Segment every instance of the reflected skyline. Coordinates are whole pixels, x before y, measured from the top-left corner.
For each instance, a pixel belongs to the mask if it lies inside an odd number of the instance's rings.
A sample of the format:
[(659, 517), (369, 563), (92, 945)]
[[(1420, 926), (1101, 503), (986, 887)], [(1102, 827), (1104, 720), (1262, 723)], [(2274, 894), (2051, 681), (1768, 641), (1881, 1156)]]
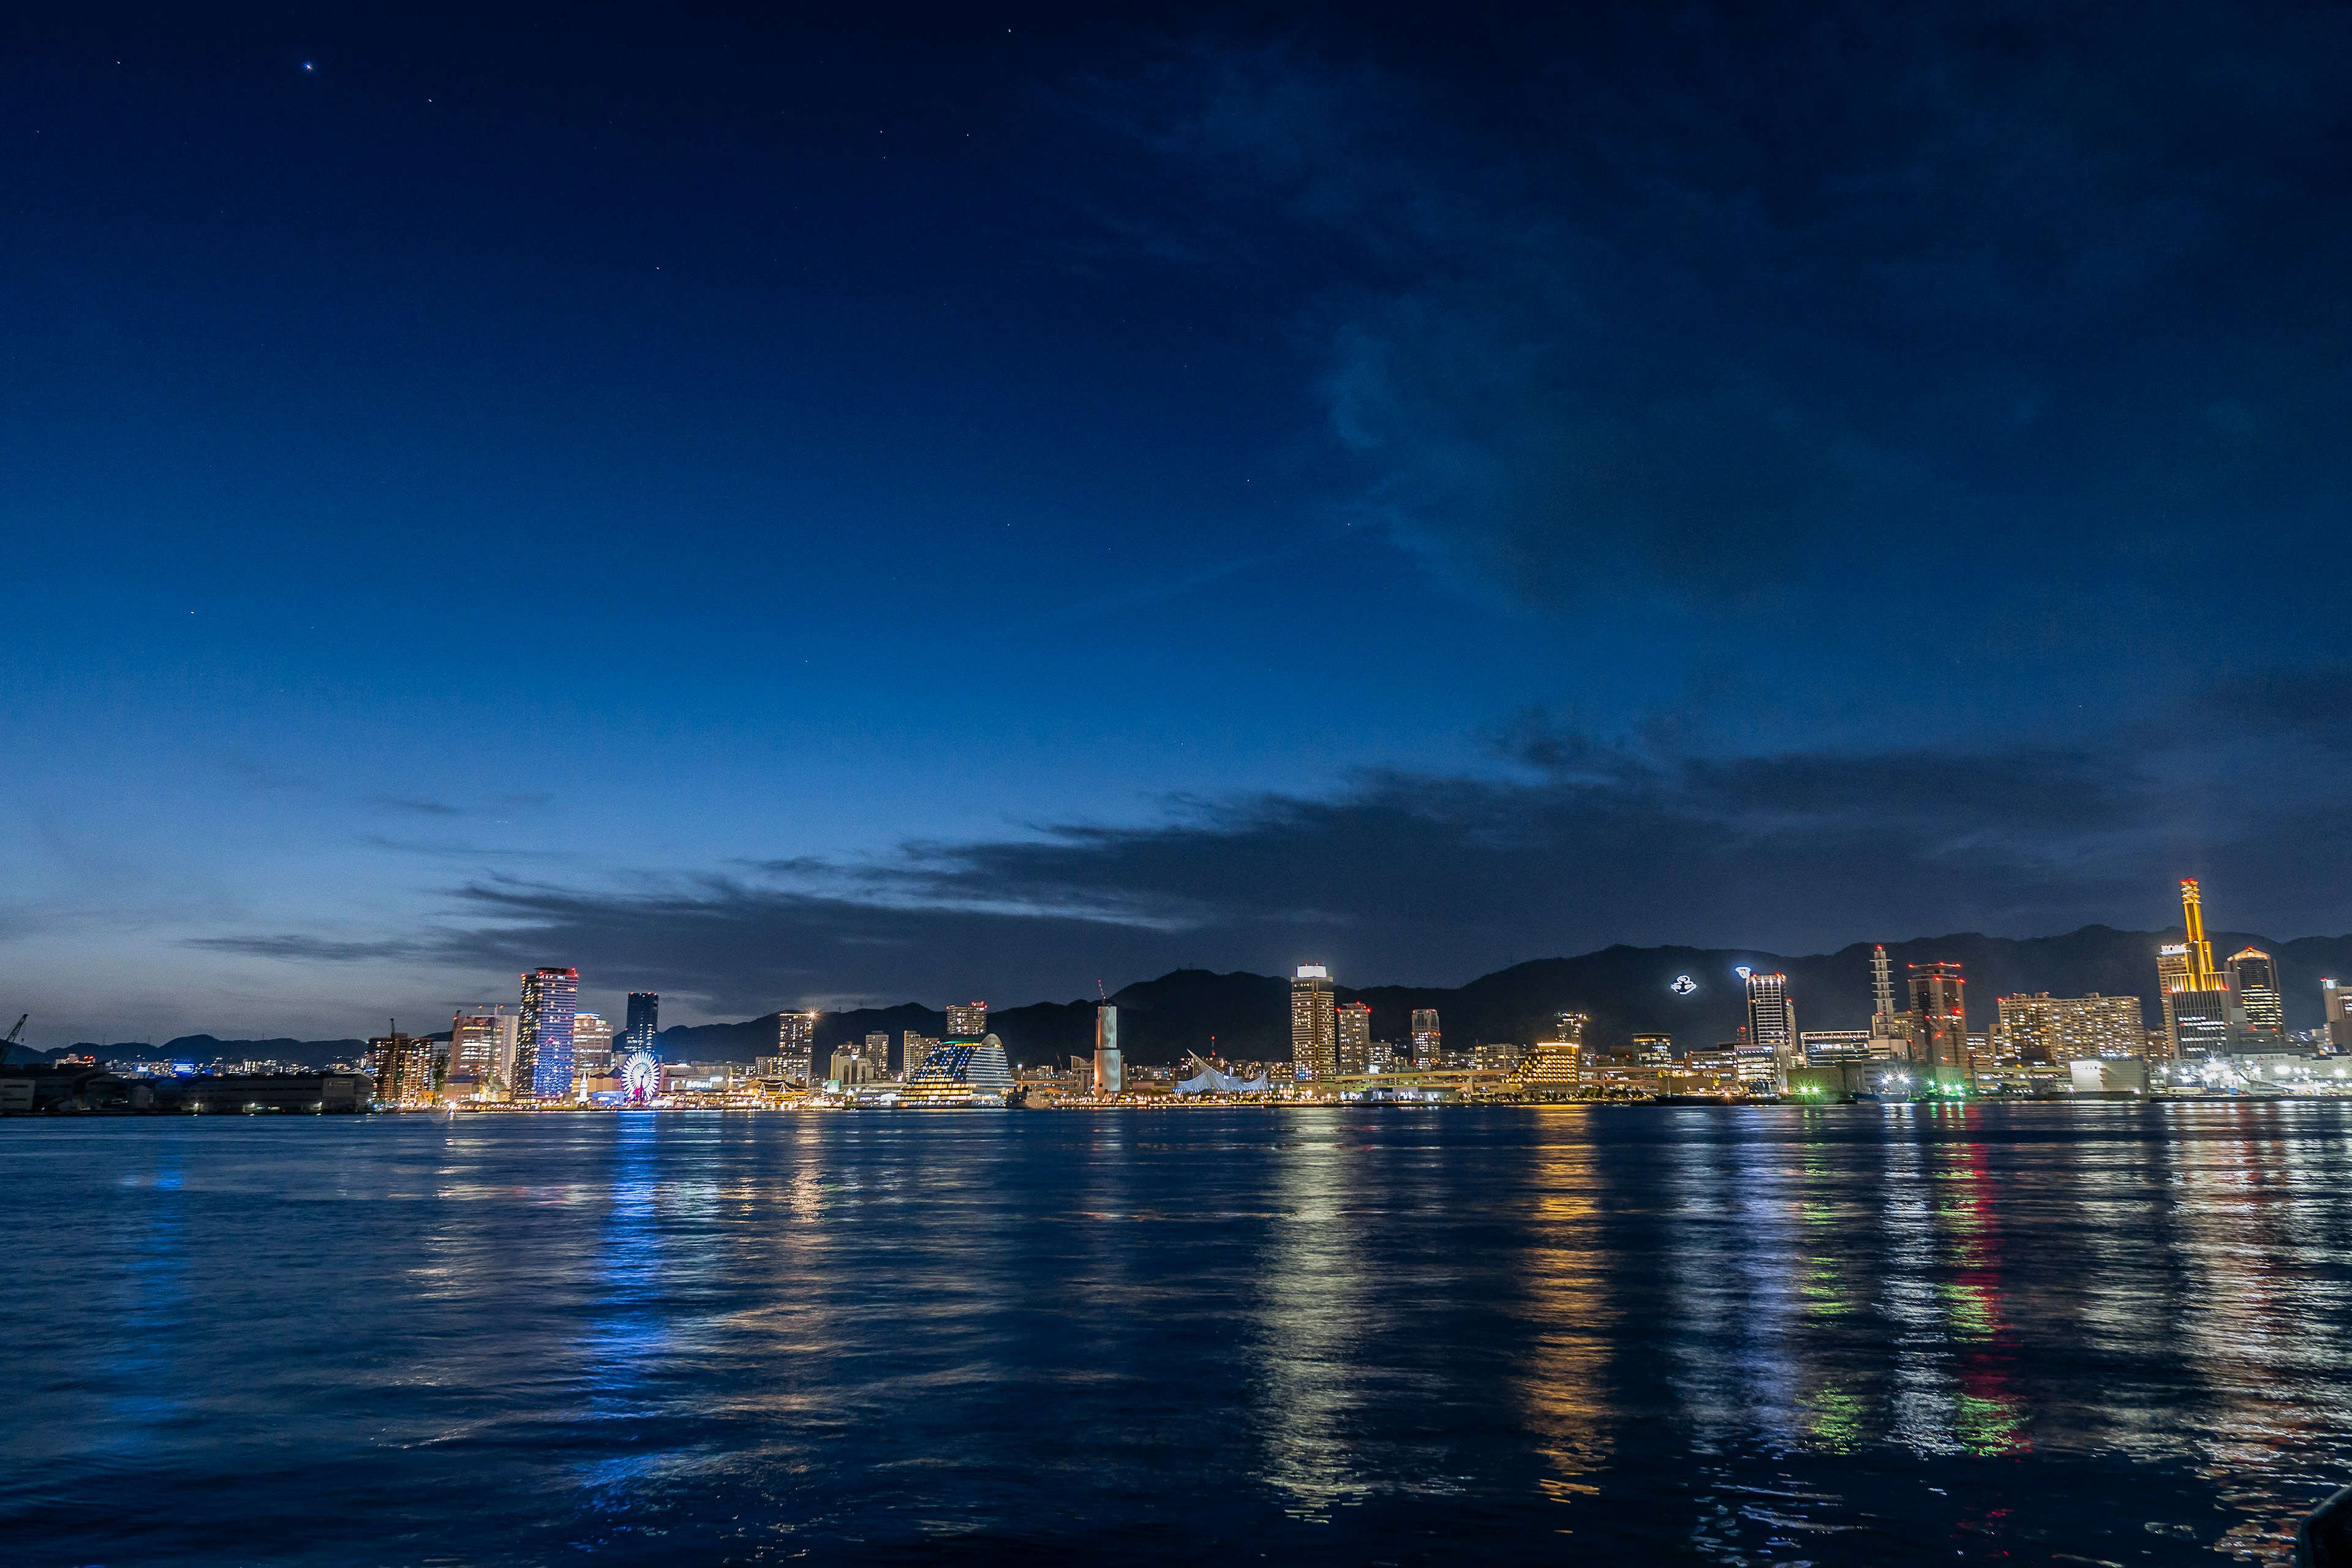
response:
[[(80, 1562), (121, 1557), (122, 1531), (157, 1532), (194, 1563), (233, 1499), (299, 1473), (276, 1436), (290, 1429), (425, 1556), (456, 1495), (499, 1500), (468, 1522), (469, 1561), (898, 1553), (946, 1538), (1041, 1553), (1190, 1560), (1242, 1538), (1292, 1556), (1436, 1563), (1473, 1529), (1625, 1556), (1668, 1548), (1729, 1563), (1880, 1562), (1929, 1540), (1963, 1552), (2053, 1542), (2107, 1562), (2277, 1558), (2294, 1515), (2352, 1473), (2352, 1361), (2332, 1331), (2352, 1301), (2351, 1112), (2300, 1106), (1850, 1107), (1836, 1110), (1255, 1110), (1150, 1115), (604, 1118), (29, 1127), (0, 1147), (52, 1246), (0, 1289), (0, 1322), (37, 1371), (0, 1515)], [(295, 1561), (341, 1562), (356, 1548), (332, 1518), (289, 1523)], [(75, 1499), (129, 1466), (152, 1482), (99, 1509)]]

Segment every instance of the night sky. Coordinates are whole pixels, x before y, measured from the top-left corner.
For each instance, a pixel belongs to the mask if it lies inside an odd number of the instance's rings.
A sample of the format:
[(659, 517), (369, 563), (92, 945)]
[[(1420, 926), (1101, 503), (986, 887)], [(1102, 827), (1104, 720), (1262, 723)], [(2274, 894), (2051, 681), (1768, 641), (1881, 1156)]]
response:
[(579, 964), (588, 1005), (656, 988), (668, 1023), (858, 1001), (1068, 998), (1187, 963), (1270, 972), (1320, 959), (1346, 984), (1439, 983), (1622, 940), (1817, 951), (1864, 939), (2166, 924), (2176, 877), (2202, 876), (2214, 924), (2286, 936), (2352, 931), (2352, 9), (2282, 4), (1234, 8), (1071, 7), (10, 7), (0, 18), (0, 1007), (37, 1046), (193, 1032), (343, 1037), (512, 995), (521, 966)]

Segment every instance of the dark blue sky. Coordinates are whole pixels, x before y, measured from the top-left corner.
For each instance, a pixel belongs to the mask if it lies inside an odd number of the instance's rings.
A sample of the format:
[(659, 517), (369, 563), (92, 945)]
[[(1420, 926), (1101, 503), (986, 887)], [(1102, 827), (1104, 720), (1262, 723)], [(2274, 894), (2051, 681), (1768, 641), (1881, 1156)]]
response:
[(1164, 7), (701, 12), (20, 6), (0, 20), (0, 513), (13, 595), (0, 646), (0, 946), (37, 1042), (211, 1030), (334, 1036), (509, 994), (519, 966), (576, 962), (591, 1004), (653, 986), (677, 1020), (847, 999), (1062, 998), (1186, 962), (1263, 970), (1322, 957), (1349, 982), (1440, 982), (1623, 939), (1811, 950), (1865, 938), (2162, 923), (2174, 876), (2202, 874), (2216, 924), (2285, 935), (2352, 930), (2343, 851), (2351, 763), (2352, 11), (2315, 6), (1301, 8)]

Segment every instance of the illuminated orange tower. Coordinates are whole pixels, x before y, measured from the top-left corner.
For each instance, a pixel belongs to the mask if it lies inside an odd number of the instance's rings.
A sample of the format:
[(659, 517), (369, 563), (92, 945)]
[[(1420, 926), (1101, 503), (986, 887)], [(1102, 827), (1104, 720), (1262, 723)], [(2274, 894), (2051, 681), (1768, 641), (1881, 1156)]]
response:
[(2195, 879), (2185, 879), (2180, 883), (2186, 933), (2187, 983), (2181, 989), (2201, 991), (2219, 989), (2210, 945), (2203, 928), (2200, 886)]

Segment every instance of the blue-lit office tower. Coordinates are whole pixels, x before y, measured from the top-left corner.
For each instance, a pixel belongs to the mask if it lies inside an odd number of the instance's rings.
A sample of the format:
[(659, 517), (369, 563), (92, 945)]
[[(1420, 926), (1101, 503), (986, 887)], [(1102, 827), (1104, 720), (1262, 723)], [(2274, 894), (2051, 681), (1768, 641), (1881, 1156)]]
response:
[(630, 1052), (653, 1053), (657, 1032), (658, 994), (651, 993), (628, 993), (625, 1035), (625, 1049)]
[(573, 1021), (577, 996), (578, 969), (542, 968), (523, 975), (514, 1079), (517, 1099), (561, 1099), (571, 1093), (573, 1073)]

